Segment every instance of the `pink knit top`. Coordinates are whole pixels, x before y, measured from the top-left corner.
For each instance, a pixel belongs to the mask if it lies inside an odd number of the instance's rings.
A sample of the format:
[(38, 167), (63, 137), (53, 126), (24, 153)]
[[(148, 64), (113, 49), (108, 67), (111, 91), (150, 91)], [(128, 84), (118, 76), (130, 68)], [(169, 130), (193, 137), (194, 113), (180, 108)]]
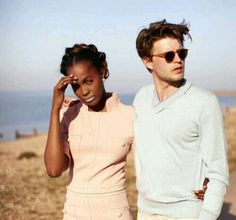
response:
[(106, 106), (107, 112), (94, 112), (88, 111), (88, 107), (80, 102), (63, 110), (61, 121), (61, 132), (63, 140), (64, 152), (70, 159), (70, 180), (67, 188), (72, 191), (77, 192), (104, 192), (114, 190), (125, 185), (125, 176), (124, 167), (126, 163), (126, 158), (131, 148), (133, 140), (133, 127), (134, 111), (131, 106), (127, 106), (121, 103), (117, 94), (113, 94), (106, 102)]

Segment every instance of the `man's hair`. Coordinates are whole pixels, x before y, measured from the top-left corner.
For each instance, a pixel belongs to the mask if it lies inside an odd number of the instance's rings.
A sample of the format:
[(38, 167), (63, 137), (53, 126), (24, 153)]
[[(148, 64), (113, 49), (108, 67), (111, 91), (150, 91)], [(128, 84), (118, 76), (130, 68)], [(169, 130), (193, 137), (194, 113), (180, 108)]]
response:
[(151, 52), (153, 45), (156, 41), (167, 37), (176, 39), (180, 41), (183, 46), (184, 36), (184, 35), (188, 35), (191, 40), (191, 34), (190, 36), (189, 31), (188, 24), (186, 24), (184, 19), (180, 24), (167, 23), (165, 19), (164, 20), (156, 22), (150, 24), (148, 28), (145, 28), (140, 31), (137, 37), (136, 42), (136, 47), (138, 54), (141, 58), (147, 57), (151, 58)]

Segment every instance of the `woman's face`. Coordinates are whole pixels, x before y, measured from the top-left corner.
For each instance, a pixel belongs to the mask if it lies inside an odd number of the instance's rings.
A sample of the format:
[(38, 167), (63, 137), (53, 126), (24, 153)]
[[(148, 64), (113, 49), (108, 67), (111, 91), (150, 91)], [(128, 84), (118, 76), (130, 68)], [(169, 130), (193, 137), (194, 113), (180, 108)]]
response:
[(99, 105), (103, 100), (105, 92), (105, 91), (102, 79), (103, 76), (97, 71), (96, 67), (92, 65), (93, 64), (89, 61), (81, 61), (67, 68), (67, 73), (68, 75), (72, 75), (78, 79), (76, 83), (72, 84), (72, 87), (75, 94), (80, 100), (90, 107), (95, 107)]

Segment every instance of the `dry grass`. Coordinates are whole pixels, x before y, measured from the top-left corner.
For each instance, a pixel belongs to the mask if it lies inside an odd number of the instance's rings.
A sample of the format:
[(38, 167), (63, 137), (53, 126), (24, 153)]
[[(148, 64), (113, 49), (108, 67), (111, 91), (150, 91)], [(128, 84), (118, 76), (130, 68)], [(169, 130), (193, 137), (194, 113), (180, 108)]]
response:
[(236, 107), (232, 107), (234, 108), (228, 108), (224, 109), (224, 120), (225, 124), (226, 136), (228, 147), (228, 148), (229, 168), (231, 172), (235, 170), (236, 170)]
[[(46, 140), (46, 135), (44, 134), (36, 137), (19, 140), (0, 144), (0, 206), (1, 220), (33, 220), (37, 219), (46, 220), (53, 220), (62, 219), (62, 214), (65, 192), (65, 188), (67, 180), (67, 174), (65, 174), (60, 178), (55, 179), (49, 178), (46, 174), (43, 159), (43, 153)], [(231, 171), (236, 170), (236, 108), (224, 109), (225, 117), (226, 136), (229, 147), (229, 165)], [(127, 187), (131, 208), (136, 216), (136, 198), (137, 194), (135, 186), (135, 179), (133, 165), (133, 156), (131, 153), (128, 158), (127, 169)]]
[[(38, 137), (10, 142), (0, 145), (0, 179), (1, 183), (0, 194), (0, 207), (1, 219), (8, 220), (53, 219), (61, 219), (62, 215), (61, 211), (63, 206), (63, 197), (65, 193), (65, 188), (66, 180), (65, 176), (59, 179), (52, 179), (47, 177), (44, 166), (43, 157), (43, 149), (45, 145), (46, 135), (43, 135)], [(25, 157), (21, 158), (22, 155), (31, 155), (30, 157)]]

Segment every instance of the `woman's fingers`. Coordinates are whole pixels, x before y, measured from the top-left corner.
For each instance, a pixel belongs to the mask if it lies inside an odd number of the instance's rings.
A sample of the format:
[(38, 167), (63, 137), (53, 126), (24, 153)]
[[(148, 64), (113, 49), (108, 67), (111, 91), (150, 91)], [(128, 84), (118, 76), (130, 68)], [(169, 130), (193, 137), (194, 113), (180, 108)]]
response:
[(202, 196), (198, 196), (198, 199), (203, 201), (204, 199), (204, 195)]
[(203, 184), (203, 188), (206, 192), (207, 188), (207, 187), (209, 180), (208, 178), (205, 178)]
[(207, 187), (201, 190), (194, 191), (194, 193), (196, 198), (199, 199), (203, 200), (204, 198), (205, 193), (207, 189)]
[(203, 190), (197, 190), (199, 191), (194, 191), (195, 196), (197, 199), (204, 200), (205, 191)]
[(64, 101), (63, 102), (63, 106), (67, 107), (71, 106), (70, 105), (73, 100), (71, 97), (65, 97)]
[(66, 107), (72, 106), (80, 102), (80, 100), (78, 99), (73, 98), (75, 97), (65, 97), (63, 102), (63, 106)]
[(72, 84), (77, 83), (78, 78), (72, 75), (69, 76), (63, 77), (59, 80), (59, 81), (57, 85), (56, 84), (57, 89), (61, 90), (61, 89), (65, 90), (67, 88), (68, 84)]
[(204, 196), (207, 189), (207, 185), (209, 181), (208, 177), (207, 179), (206, 177), (203, 183), (203, 189), (194, 191), (195, 196), (197, 199), (204, 200)]
[(197, 190), (199, 191), (195, 191), (195, 195), (200, 195), (200, 196), (205, 194), (205, 191), (203, 190)]

